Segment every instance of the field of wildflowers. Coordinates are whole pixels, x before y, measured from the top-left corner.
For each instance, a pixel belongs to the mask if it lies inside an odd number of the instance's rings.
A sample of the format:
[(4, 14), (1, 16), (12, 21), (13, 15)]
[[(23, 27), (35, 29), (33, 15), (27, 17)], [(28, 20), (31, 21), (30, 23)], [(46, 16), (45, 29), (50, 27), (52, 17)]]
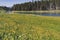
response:
[(0, 40), (60, 40), (60, 17), (54, 17), (42, 16), (38, 16), (27, 14), (23, 15), (25, 14), (1, 14), (0, 17)]

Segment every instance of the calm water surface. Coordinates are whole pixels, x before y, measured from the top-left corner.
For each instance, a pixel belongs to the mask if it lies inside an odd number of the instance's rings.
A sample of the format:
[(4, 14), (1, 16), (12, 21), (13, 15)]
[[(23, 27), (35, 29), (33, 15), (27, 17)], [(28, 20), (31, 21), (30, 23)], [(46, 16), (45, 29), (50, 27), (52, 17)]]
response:
[[(32, 14), (36, 15), (47, 16), (60, 16), (60, 13), (45, 13), (33, 12), (16, 12), (14, 13), (25, 14)], [(8, 14), (13, 13), (9, 11), (8, 13), (7, 11)]]
[(32, 14), (44, 16), (60, 16), (60, 13), (44, 13), (32, 12), (17, 12), (20, 14)]

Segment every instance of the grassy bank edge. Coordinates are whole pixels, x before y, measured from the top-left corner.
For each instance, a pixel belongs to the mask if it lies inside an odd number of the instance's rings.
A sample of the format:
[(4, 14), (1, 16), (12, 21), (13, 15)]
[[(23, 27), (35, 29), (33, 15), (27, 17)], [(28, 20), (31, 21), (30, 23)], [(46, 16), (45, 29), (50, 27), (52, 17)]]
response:
[(14, 12), (33, 12), (44, 13), (60, 13), (60, 10), (41, 10), (39, 11), (11, 11)]

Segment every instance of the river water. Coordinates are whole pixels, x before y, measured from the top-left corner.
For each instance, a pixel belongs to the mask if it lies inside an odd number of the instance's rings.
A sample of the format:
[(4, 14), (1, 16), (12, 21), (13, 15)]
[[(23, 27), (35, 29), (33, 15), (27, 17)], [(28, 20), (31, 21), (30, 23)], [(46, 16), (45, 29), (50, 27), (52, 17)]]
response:
[[(13, 13), (24, 14), (32, 14), (36, 15), (47, 16), (60, 16), (60, 13), (46, 13), (34, 12), (15, 12)], [(13, 12), (9, 11), (8, 10), (7, 14), (11, 14)]]
[(33, 12), (18, 12), (16, 13), (23, 14), (32, 14), (36, 15), (47, 16), (60, 16), (60, 13), (45, 13)]

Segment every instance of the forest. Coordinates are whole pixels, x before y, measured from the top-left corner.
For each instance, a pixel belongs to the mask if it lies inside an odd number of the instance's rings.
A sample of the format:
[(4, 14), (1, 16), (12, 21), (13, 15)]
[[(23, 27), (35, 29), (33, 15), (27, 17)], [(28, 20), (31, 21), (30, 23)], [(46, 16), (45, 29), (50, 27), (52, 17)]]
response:
[(60, 10), (60, 6), (59, 3), (60, 5), (60, 0), (42, 0), (38, 1), (40, 0), (35, 1), (37, 0), (32, 0), (32, 2), (27, 2), (19, 4), (14, 4), (11, 8), (2, 6), (0, 6), (0, 11), (2, 9), (6, 10), (19, 11), (35, 11), (38, 10), (36, 11), (43, 10)]
[(12, 10), (19, 11), (27, 11), (40, 10), (59, 10), (60, 9), (60, 5), (58, 4), (60, 4), (60, 0), (40, 0), (42, 1), (36, 0), (38, 1), (32, 0), (32, 2), (29, 2), (18, 4), (13, 5)]

